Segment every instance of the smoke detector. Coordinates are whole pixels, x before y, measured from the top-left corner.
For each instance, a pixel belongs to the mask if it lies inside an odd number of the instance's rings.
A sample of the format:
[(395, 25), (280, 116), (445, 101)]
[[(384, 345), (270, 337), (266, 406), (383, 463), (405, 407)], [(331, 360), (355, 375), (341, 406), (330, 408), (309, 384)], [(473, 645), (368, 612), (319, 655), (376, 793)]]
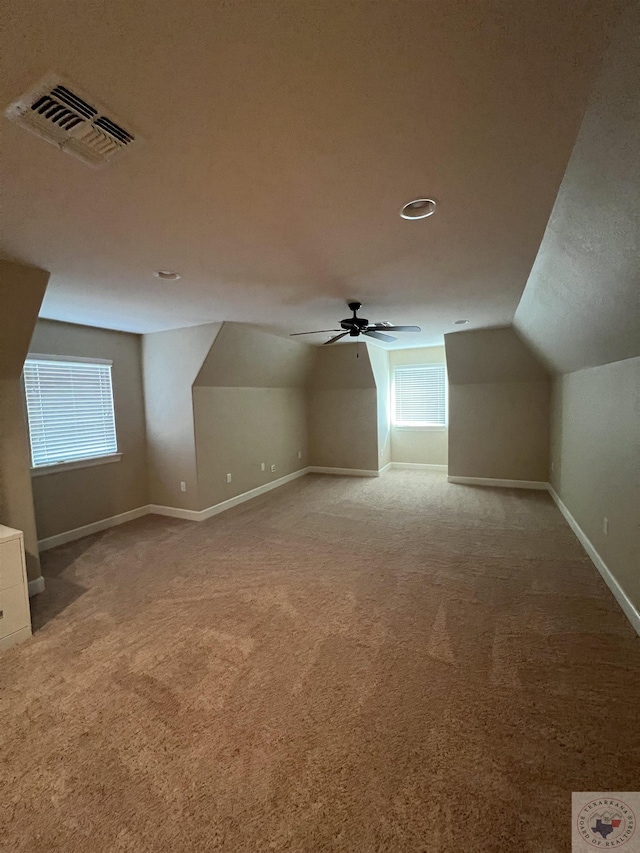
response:
[(138, 143), (140, 138), (109, 110), (74, 85), (53, 74), (48, 74), (39, 84), (11, 104), (5, 111), (5, 116), (41, 138), (93, 167), (103, 166), (120, 156), (124, 150)]

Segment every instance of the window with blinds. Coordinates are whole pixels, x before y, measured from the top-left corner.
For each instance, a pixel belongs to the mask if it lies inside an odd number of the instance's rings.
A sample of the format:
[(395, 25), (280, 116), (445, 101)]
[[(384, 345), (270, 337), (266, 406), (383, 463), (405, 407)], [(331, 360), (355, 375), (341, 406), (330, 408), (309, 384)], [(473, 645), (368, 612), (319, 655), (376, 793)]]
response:
[(447, 427), (447, 392), (445, 364), (428, 364), (413, 366), (403, 366), (394, 368), (393, 395), (393, 403), (394, 425), (408, 427)]
[(117, 446), (110, 362), (66, 359), (29, 355), (24, 366), (24, 380), (33, 468), (117, 454)]

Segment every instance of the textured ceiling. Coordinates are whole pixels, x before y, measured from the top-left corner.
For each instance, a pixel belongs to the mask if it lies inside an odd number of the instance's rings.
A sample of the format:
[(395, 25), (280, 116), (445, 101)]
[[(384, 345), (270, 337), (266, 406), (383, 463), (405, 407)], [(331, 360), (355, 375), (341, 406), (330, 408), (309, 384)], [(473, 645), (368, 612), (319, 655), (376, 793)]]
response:
[(604, 62), (536, 260), (515, 317), (516, 326), (554, 371), (565, 372), (640, 356), (640, 5), (634, 3), (626, 12)]
[[(515, 13), (513, 2), (435, 3), (395, 0), (352, 2), (200, 2), (175, 0), (53, 3), (48, 0), (4, 0), (0, 97), (3, 108), (51, 70), (71, 80), (136, 128), (146, 141), (117, 163), (101, 171), (91, 169), (2, 118), (2, 239), (5, 255), (52, 271), (42, 313), (44, 317), (140, 332), (225, 320), (253, 322), (278, 333), (335, 327), (348, 297), (361, 299), (368, 319), (422, 325), (423, 334), (403, 336), (402, 346), (440, 343), (456, 318), (470, 319), (469, 328), (510, 323), (534, 260), (567, 163), (605, 44), (615, 3), (520, 0)], [(426, 193), (439, 200), (438, 214), (421, 222), (406, 222), (397, 215), (403, 202)], [(158, 281), (151, 273), (159, 268), (177, 269), (184, 278), (175, 284)]]

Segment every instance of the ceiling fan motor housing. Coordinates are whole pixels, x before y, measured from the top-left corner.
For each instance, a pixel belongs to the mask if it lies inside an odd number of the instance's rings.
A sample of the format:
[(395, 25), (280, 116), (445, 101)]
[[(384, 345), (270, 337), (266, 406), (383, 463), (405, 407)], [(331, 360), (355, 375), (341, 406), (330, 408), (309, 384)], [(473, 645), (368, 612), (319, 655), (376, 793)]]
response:
[(361, 307), (361, 303), (357, 302), (351, 302), (347, 304), (353, 312), (353, 317), (349, 318), (346, 318), (340, 322), (341, 328), (349, 332), (350, 336), (356, 337), (368, 326), (369, 322), (367, 318), (360, 318), (356, 316), (356, 312)]

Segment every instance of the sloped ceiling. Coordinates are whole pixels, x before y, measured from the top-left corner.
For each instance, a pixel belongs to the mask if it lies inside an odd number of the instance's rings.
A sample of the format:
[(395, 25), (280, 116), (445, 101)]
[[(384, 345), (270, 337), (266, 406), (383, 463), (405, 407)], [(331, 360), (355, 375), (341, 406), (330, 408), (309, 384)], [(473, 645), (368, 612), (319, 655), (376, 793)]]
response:
[(640, 355), (640, 5), (633, 3), (627, 11), (603, 65), (536, 260), (514, 319), (517, 329), (556, 372), (568, 372)]
[(548, 374), (544, 367), (526, 344), (512, 327), (496, 328), (453, 333), (445, 336), (447, 371), (450, 384), (474, 384), (537, 381), (546, 379)]
[(312, 389), (321, 390), (339, 390), (376, 389), (376, 383), (369, 354), (370, 350), (367, 344), (361, 344), (341, 347), (335, 345), (316, 349), (309, 384)]
[[(423, 334), (402, 336), (398, 346), (438, 344), (457, 318), (470, 319), (470, 328), (510, 323), (535, 258), (619, 3), (596, 0), (534, 0), (445, 3), (396, 0), (225, 2), (218, 0), (113, 0), (107, 4), (5, 0), (0, 73), (0, 105), (8, 105), (50, 71), (59, 73), (107, 106), (142, 135), (145, 142), (111, 167), (94, 171), (2, 118), (2, 238), (9, 256), (52, 271), (42, 313), (44, 317), (144, 333), (225, 320), (262, 324), (277, 333), (333, 328), (346, 313), (345, 299), (360, 298), (370, 319), (422, 325)], [(406, 222), (397, 215), (403, 203), (426, 193), (440, 201), (436, 215), (422, 222)], [(154, 269), (179, 270), (183, 279), (175, 285), (153, 278)]]
[(294, 340), (286, 340), (243, 324), (224, 322), (194, 382), (194, 386), (225, 387), (252, 387), (275, 388), (304, 387), (311, 371), (314, 351), (310, 346)]

